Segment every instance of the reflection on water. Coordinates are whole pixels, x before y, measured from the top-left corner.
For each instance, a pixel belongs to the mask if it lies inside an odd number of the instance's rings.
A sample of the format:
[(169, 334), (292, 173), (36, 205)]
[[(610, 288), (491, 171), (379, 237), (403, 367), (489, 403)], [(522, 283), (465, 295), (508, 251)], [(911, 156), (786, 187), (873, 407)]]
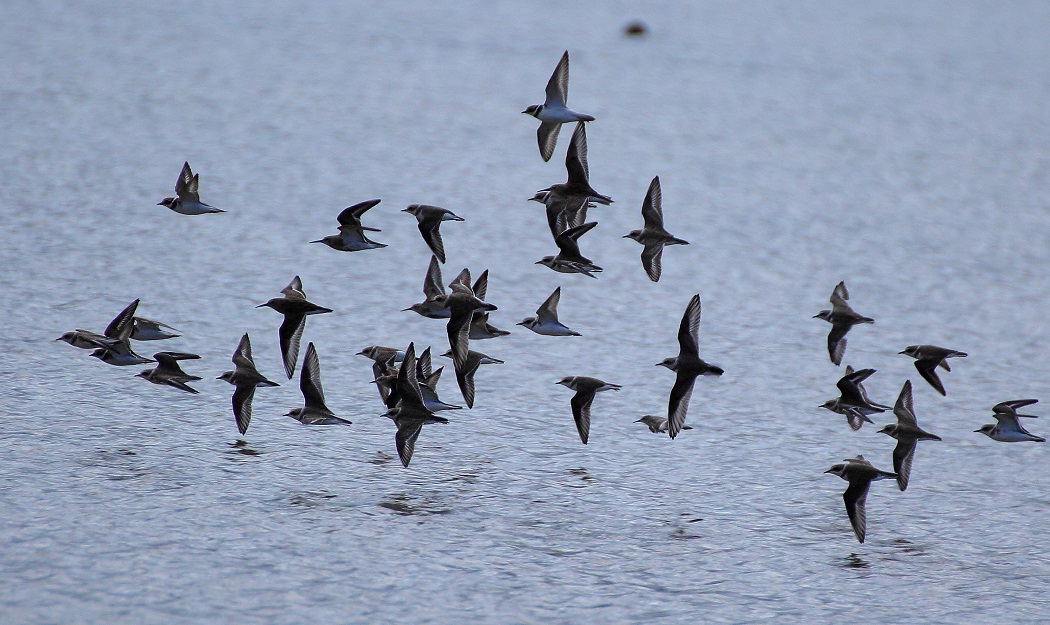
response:
[(400, 515), (411, 516), (419, 516), (442, 515), (452, 512), (452, 508), (438, 498), (434, 497), (420, 497), (415, 495), (399, 493), (390, 495), (376, 505), (380, 507), (394, 512)]
[(230, 449), (230, 453), (249, 456), (258, 456), (262, 453), (251, 447), (248, 442), (242, 439), (239, 439), (233, 443), (229, 443)]

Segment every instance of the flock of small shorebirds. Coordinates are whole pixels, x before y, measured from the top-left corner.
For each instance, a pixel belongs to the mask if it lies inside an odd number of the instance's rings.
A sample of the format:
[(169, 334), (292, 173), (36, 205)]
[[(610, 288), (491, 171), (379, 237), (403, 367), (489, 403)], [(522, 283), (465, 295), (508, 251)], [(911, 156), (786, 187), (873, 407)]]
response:
[[(609, 205), (613, 200), (590, 187), (585, 124), (595, 118), (567, 109), (568, 55), (566, 51), (547, 84), (545, 102), (522, 111), (540, 120), (537, 136), (540, 153), (545, 162), (552, 157), (562, 123), (576, 123), (566, 154), (567, 182), (543, 189), (530, 199), (545, 205), (548, 227), (560, 252), (537, 261), (555, 271), (592, 277), (603, 270), (580, 252), (579, 239), (598, 224), (586, 220), (587, 211), (596, 204)], [(414, 204), (403, 210), (417, 218), (419, 231), (433, 254), (422, 288), (426, 299), (406, 309), (432, 319), (447, 319), (449, 352), (464, 403), (472, 409), (475, 395), (474, 375), (481, 365), (503, 362), (470, 349), (470, 341), (490, 339), (510, 334), (489, 324), (489, 313), (498, 308), (486, 301), (488, 270), (472, 283), (469, 269), (464, 269), (445, 291), (440, 268), (445, 252), (439, 229), (442, 222), (464, 220), (442, 207)], [(402, 464), (408, 468), (422, 425), (449, 421), (436, 413), (461, 407), (440, 401), (436, 391), (442, 368), (433, 369), (429, 347), (418, 355), (412, 342), (405, 350), (371, 345), (358, 353), (373, 361), (374, 382), (396, 428), (395, 445)], [(202, 379), (183, 370), (179, 362), (201, 357), (191, 353), (162, 351), (147, 359), (133, 352), (131, 341), (151, 341), (178, 337), (177, 330), (166, 324), (136, 316), (139, 300), (133, 301), (100, 333), (78, 329), (57, 339), (87, 350), (105, 363), (122, 366), (156, 362), (156, 367), (137, 374), (147, 381), (197, 394), (187, 383)], [(825, 471), (849, 481), (843, 499), (856, 538), (864, 543), (866, 524), (865, 500), (872, 481), (894, 478), (902, 492), (906, 489), (917, 441), (942, 439), (918, 427), (913, 407), (911, 380), (907, 380), (892, 410), (898, 421), (878, 430), (898, 440), (893, 453), (893, 472), (880, 470), (859, 455)], [(694, 382), (701, 375), (721, 376), (723, 369), (700, 358), (697, 345), (701, 306), (698, 293), (689, 300), (678, 332), (679, 354), (656, 363), (676, 372), (666, 417), (647, 415), (638, 420), (655, 433), (667, 433), (673, 440), (683, 429)], [(278, 336), (288, 379), (294, 375), (307, 315), (333, 312), (308, 300), (297, 275), (278, 297), (261, 304), (284, 315)], [(663, 247), (689, 244), (664, 230), (659, 177), (655, 177), (642, 204), (643, 228), (624, 235), (642, 244), (641, 262), (650, 280), (659, 282)], [(252, 416), (252, 401), (256, 387), (279, 386), (262, 375), (254, 365), (249, 337), (244, 334), (232, 357), (235, 369), (218, 376), (235, 387), (231, 403), (239, 433), (246, 433)], [(299, 378), (305, 405), (286, 414), (308, 425), (351, 424), (325, 406), (317, 349), (309, 342)], [(845, 416), (850, 427), (858, 431), (871, 415), (892, 409), (870, 401), (862, 383), (876, 370), (847, 368), (837, 384), (841, 396), (821, 406)], [(339, 232), (316, 241), (339, 251), (352, 252), (386, 247), (366, 235), (379, 230), (362, 225), (362, 216), (381, 201), (376, 199), (350, 206), (338, 214)], [(855, 325), (875, 322), (851, 309), (845, 284), (840, 282), (831, 293), (831, 308), (814, 316), (832, 324), (827, 343), (831, 362), (840, 365), (847, 343), (846, 334)], [(1004, 401), (992, 409), (997, 422), (975, 430), (1001, 442), (1046, 441), (1029, 433), (1018, 420), (1035, 416), (1017, 412), (1037, 399)], [(622, 388), (593, 377), (567, 376), (557, 383), (575, 391), (570, 404), (581, 442), (588, 443), (591, 405), (598, 392)], [(225, 212), (200, 201), (198, 177), (186, 162), (176, 182), (175, 195), (158, 203), (180, 214), (195, 215)], [(912, 345), (899, 353), (913, 357), (919, 374), (942, 395), (946, 394), (936, 368), (950, 371), (947, 359), (967, 356), (963, 352), (931, 345)], [(539, 334), (553, 336), (580, 336), (558, 320), (559, 286), (538, 309), (535, 315), (517, 323)]]

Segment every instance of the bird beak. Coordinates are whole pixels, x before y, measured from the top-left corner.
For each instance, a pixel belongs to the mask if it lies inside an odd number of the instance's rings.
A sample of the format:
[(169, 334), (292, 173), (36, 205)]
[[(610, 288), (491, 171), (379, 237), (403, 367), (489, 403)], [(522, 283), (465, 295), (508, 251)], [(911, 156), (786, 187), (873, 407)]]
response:
[(407, 207), (406, 209), (402, 209), (401, 212), (409, 212), (409, 210)]
[(819, 313), (818, 315), (815, 315), (811, 318), (818, 318), (820, 317)]
[(639, 419), (634, 422), (636, 423), (643, 422), (643, 419)]
[(155, 205), (159, 205), (163, 206), (164, 205), (163, 202), (160, 202)]
[(902, 355), (906, 354), (906, 351), (902, 351), (897, 353), (900, 355)]
[(524, 114), (527, 114), (528, 112), (528, 110), (523, 111), (520, 113)]
[(323, 240), (313, 240), (315, 241), (310, 241), (310, 243), (323, 243)]
[[(410, 311), (413, 309), (410, 306), (409, 308), (403, 309), (402, 308), (401, 312)], [(362, 355), (360, 352), (358, 355)]]
[(979, 430), (975, 430), (972, 432), (978, 433), (982, 432), (982, 430), (978, 429)]
[(542, 261), (537, 261), (533, 264), (543, 264)]
[(257, 308), (266, 307), (266, 304), (261, 304), (257, 306), (255, 307)]
[[(522, 326), (526, 323), (524, 321), (514, 324), (517, 325)], [(57, 339), (55, 340), (59, 340), (61, 339)]]
[(824, 472), (825, 474), (830, 473), (832, 473), (832, 469), (830, 469)]

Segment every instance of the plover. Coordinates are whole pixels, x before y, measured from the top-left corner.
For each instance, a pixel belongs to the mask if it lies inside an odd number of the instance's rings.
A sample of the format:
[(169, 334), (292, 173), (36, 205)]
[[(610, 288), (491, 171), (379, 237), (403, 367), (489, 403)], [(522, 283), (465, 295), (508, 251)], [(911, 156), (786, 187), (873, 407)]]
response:
[(910, 472), (917, 441), (924, 440), (930, 440), (941, 441), (941, 438), (923, 430), (918, 426), (913, 407), (911, 382), (907, 380), (904, 384), (893, 410), (897, 418), (897, 423), (884, 426), (879, 432), (886, 434), (896, 439), (897, 443), (893, 452), (893, 464), (898, 486), (901, 491), (906, 490), (909, 480)]
[(936, 369), (939, 365), (946, 371), (951, 371), (946, 358), (957, 357), (967, 357), (966, 353), (951, 349), (930, 345), (913, 345), (906, 348), (898, 354), (907, 355), (916, 359), (914, 366), (923, 378), (938, 392), (943, 396), (946, 396), (946, 392), (937, 374)]
[(558, 318), (557, 307), (560, 301), (561, 287), (558, 287), (538, 308), (534, 317), (527, 317), (517, 324), (525, 327), (538, 334), (550, 336), (581, 336), (581, 334), (569, 328), (561, 323)]
[(1036, 418), (1035, 415), (1018, 414), (1017, 409), (1036, 403), (1037, 399), (1026, 399), (1024, 400), (1015, 400), (1003, 402), (993, 407), (993, 415), (997, 420), (997, 424), (988, 424), (975, 431), (984, 434), (994, 440), (1001, 442), (1045, 442), (1045, 438), (1033, 435), (1020, 425), (1018, 418)]
[(308, 344), (300, 377), (300, 389), (304, 397), (304, 407), (293, 409), (285, 415), (296, 419), (306, 425), (350, 425), (351, 421), (336, 416), (326, 405), (321, 383), (319, 358), (312, 342)]
[(198, 391), (188, 386), (186, 382), (201, 380), (201, 377), (188, 374), (181, 369), (178, 360), (199, 359), (200, 355), (177, 352), (159, 352), (154, 354), (154, 358), (158, 364), (155, 368), (143, 371), (136, 375), (152, 383), (160, 385), (167, 385), (197, 395)]
[(299, 275), (295, 276), (290, 284), (281, 291), (285, 296), (281, 298), (273, 298), (256, 308), (269, 307), (283, 315), (284, 319), (279, 330), (279, 336), (285, 370), (289, 380), (293, 377), (298, 357), (300, 342), (306, 324), (306, 316), (315, 314), (330, 313), (331, 309), (319, 306), (307, 300)]
[(570, 402), (577, 429), (582, 443), (586, 445), (589, 437), (590, 421), (590, 411), (591, 405), (597, 392), (609, 390), (619, 390), (623, 387), (619, 385), (608, 383), (596, 378), (580, 376), (567, 376), (556, 383), (576, 392)]
[(457, 378), (461, 373), (465, 365), (469, 348), (469, 337), (471, 322), (474, 314), (478, 312), (489, 312), (497, 310), (496, 306), (483, 301), (476, 297), (469, 285), (469, 272), (465, 269), (460, 275), (466, 278), (465, 282), (456, 281), (452, 283), (450, 293), (447, 298), (450, 314), (446, 329), (449, 342), (453, 357)]
[(196, 215), (212, 213), (221, 213), (226, 211), (214, 207), (200, 201), (199, 192), (199, 174), (193, 174), (187, 161), (185, 162), (175, 186), (176, 197), (167, 197), (157, 204), (166, 207), (175, 212), (186, 215)]
[(873, 324), (874, 320), (856, 313), (847, 302), (849, 295), (843, 280), (834, 289), (830, 299), (833, 309), (820, 311), (814, 318), (820, 318), (832, 324), (827, 341), (829, 355), (833, 364), (839, 366), (847, 345), (846, 334), (854, 325), (862, 323)]
[(652, 181), (645, 197), (641, 210), (644, 221), (644, 227), (640, 230), (635, 230), (624, 236), (634, 240), (644, 246), (641, 255), (641, 262), (649, 278), (654, 282), (658, 282), (660, 278), (662, 269), (661, 260), (664, 246), (676, 244), (687, 245), (688, 242), (673, 236), (664, 229), (662, 209), (662, 195), (659, 177), (657, 175)]
[(824, 472), (836, 475), (850, 483), (843, 495), (846, 510), (857, 539), (862, 543), (865, 539), (866, 527), (866, 497), (872, 481), (893, 478), (897, 477), (895, 473), (879, 470), (869, 462), (864, 459), (861, 454), (854, 458), (846, 460), (845, 464), (836, 464)]
[(705, 375), (721, 376), (724, 372), (722, 368), (704, 361), (698, 355), (698, 330), (701, 314), (701, 304), (699, 295), (695, 294), (688, 303), (679, 328), (678, 337), (680, 347), (679, 356), (665, 359), (656, 365), (665, 367), (676, 372), (676, 380), (670, 392), (668, 408), (668, 434), (673, 440), (683, 427), (695, 381), (698, 376)]
[(534, 201), (544, 204), (549, 229), (554, 239), (568, 228), (579, 226), (586, 222), (587, 211), (596, 205), (586, 197), (559, 198), (548, 191), (539, 191), (528, 201)]
[(376, 199), (356, 204), (346, 208), (336, 217), (339, 224), (339, 234), (327, 236), (319, 240), (311, 241), (311, 243), (322, 243), (336, 250), (350, 252), (381, 248), (387, 245), (369, 240), (364, 231), (380, 232), (379, 229), (362, 226), (360, 217), (367, 211), (378, 204), (382, 200)]
[(280, 386), (276, 383), (269, 380), (258, 371), (253, 360), (249, 336), (246, 332), (242, 337), (232, 357), (232, 361), (235, 365), (235, 371), (226, 371), (216, 379), (224, 380), (236, 387), (232, 399), (232, 405), (236, 423), (240, 434), (245, 434), (249, 426), (252, 414), (252, 402), (256, 388), (261, 386), (266, 387)]
[(537, 136), (540, 153), (545, 162), (551, 159), (562, 123), (576, 122), (594, 121), (594, 116), (578, 113), (567, 108), (567, 103), (569, 72), (569, 62), (568, 51), (565, 51), (558, 65), (550, 78), (546, 87), (544, 105), (529, 105), (522, 113), (530, 115), (540, 120)]
[(442, 221), (464, 221), (464, 219), (456, 215), (451, 211), (437, 206), (414, 204), (402, 210), (416, 217), (420, 233), (434, 255), (443, 264), (446, 260), (445, 253), (439, 228)]
[(847, 365), (844, 376), (840, 378), (836, 385), (840, 392), (840, 397), (826, 402), (821, 407), (846, 416), (848, 423), (853, 430), (859, 430), (864, 422), (873, 423), (868, 415), (883, 412), (891, 407), (872, 402), (869, 398), (862, 382), (877, 371), (873, 369), (866, 369), (859, 371), (854, 371), (852, 367)]

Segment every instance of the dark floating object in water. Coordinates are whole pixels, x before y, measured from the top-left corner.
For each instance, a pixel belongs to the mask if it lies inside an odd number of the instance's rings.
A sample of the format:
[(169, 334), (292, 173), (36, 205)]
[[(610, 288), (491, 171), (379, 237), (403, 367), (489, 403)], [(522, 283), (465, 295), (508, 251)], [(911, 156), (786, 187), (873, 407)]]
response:
[(639, 37), (647, 34), (649, 30), (648, 25), (644, 22), (640, 20), (633, 20), (624, 25), (623, 30), (623, 34), (630, 37)]

